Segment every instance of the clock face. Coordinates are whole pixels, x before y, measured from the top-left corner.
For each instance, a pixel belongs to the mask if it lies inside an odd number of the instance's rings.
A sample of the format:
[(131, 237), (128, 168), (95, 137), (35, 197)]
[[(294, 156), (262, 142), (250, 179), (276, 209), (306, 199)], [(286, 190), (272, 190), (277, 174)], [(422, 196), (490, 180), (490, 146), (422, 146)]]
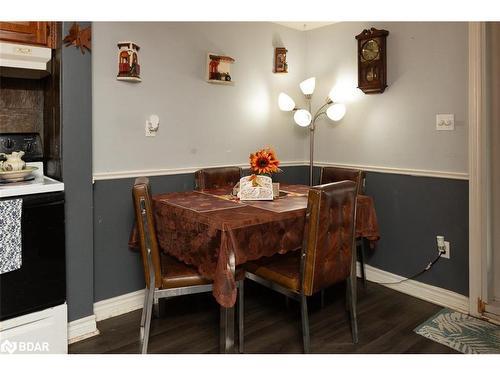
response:
[(379, 45), (376, 40), (372, 39), (370, 39), (364, 43), (362, 47), (361, 54), (364, 60), (367, 61), (371, 61), (376, 59), (379, 57), (380, 51)]

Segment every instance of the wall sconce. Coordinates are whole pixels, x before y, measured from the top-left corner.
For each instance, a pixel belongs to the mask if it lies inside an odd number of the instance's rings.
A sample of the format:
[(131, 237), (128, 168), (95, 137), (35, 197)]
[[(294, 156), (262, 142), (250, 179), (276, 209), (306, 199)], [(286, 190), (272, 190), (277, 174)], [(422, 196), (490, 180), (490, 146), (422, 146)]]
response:
[(313, 185), (314, 150), (314, 140), (315, 124), (317, 119), (324, 114), (333, 121), (340, 121), (344, 116), (346, 112), (346, 106), (342, 103), (334, 103), (333, 99), (333, 89), (329, 94), (324, 104), (317, 109), (314, 115), (312, 115), (311, 106), (311, 101), (315, 88), (316, 80), (314, 76), (305, 80), (298, 85), (306, 99), (308, 105), (308, 109), (297, 108), (294, 101), (291, 97), (284, 93), (280, 93), (278, 99), (278, 103), (280, 110), (289, 112), (294, 111), (294, 120), (297, 125), (303, 127), (309, 127), (310, 133), (310, 173), (309, 178), (310, 186)]

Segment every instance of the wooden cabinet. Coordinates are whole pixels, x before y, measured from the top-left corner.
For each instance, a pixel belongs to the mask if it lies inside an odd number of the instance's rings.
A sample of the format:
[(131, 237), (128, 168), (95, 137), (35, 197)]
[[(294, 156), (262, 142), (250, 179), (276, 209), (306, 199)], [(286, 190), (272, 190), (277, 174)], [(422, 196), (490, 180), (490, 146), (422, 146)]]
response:
[(45, 46), (51, 48), (56, 48), (56, 22), (37, 22), (27, 21), (25, 22), (0, 22), (0, 40), (16, 43)]

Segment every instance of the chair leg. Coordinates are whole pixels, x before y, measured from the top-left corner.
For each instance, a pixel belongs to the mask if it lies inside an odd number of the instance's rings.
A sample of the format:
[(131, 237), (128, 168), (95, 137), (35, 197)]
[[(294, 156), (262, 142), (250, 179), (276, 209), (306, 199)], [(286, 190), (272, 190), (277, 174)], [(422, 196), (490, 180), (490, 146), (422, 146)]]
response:
[[(151, 321), (153, 305), (154, 301), (154, 288), (146, 289), (147, 296), (145, 302), (144, 309), (143, 307), (144, 322), (143, 336), (141, 346), (141, 354), (147, 354), (147, 350), (149, 338)], [(145, 309), (145, 316), (144, 314)], [(141, 323), (142, 325), (142, 318)]]
[(234, 318), (234, 307), (226, 308), (220, 305), (220, 352), (226, 354), (230, 353), (234, 353), (234, 328), (235, 323)]
[(142, 311), (140, 327), (140, 336), (141, 344), (144, 338), (144, 328), (146, 316), (147, 304), (148, 306), (149, 289), (147, 288), (145, 289), (144, 298), (143, 307)]
[(348, 301), (350, 316), (352, 336), (354, 345), (358, 343), (358, 330), (357, 321), (356, 304), (356, 300), (354, 288), (351, 278), (347, 278), (346, 291), (347, 291)]
[(366, 288), (367, 284), (366, 280), (365, 267), (365, 241), (367, 241), (363, 238), (361, 238), (360, 244), (357, 248), (358, 255), (360, 263), (362, 282), (363, 280), (363, 287)]
[(159, 299), (158, 298), (154, 298), (153, 308), (153, 312), (152, 317), (159, 319), (161, 316), (160, 310), (160, 306)]
[(307, 298), (305, 295), (301, 295), (301, 305), (302, 325), (303, 345), (304, 349), (304, 353), (306, 353), (306, 354), (310, 352), (310, 344), (309, 323), (308, 315), (307, 302)]
[(345, 307), (346, 311), (349, 312), (350, 310), (351, 298), (349, 286), (349, 282), (347, 279), (346, 284), (346, 291), (345, 302), (346, 300)]
[(238, 293), (239, 297), (238, 304), (238, 312), (239, 328), (238, 332), (239, 338), (239, 353), (244, 353), (244, 280), (239, 281), (239, 288)]
[(322, 289), (320, 293), (321, 299), (321, 309), (323, 309), (325, 304), (325, 289)]

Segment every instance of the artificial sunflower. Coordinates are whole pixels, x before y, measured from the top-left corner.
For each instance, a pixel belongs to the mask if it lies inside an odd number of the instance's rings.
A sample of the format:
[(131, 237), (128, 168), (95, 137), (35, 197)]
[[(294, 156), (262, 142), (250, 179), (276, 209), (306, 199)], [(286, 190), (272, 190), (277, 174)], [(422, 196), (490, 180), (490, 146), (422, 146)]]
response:
[(253, 173), (258, 174), (262, 174), (271, 175), (269, 174), (280, 172), (279, 166), (280, 162), (277, 158), (275, 151), (268, 147), (257, 151), (257, 152), (250, 154), (250, 168)]

